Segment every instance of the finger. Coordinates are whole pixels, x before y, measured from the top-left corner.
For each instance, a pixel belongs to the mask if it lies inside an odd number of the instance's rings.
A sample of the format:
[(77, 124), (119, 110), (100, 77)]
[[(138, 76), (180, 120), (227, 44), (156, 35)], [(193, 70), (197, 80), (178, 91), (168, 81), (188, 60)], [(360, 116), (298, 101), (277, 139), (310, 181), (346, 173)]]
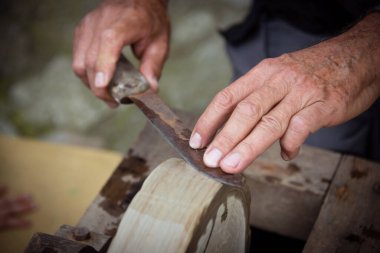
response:
[(192, 133), (189, 144), (194, 149), (202, 148), (208, 144), (218, 129), (227, 119), (237, 104), (239, 102), (245, 98), (256, 89), (263, 85), (264, 81), (264, 77), (258, 72), (256, 73), (252, 72), (252, 75), (245, 75), (237, 80), (229, 86), (224, 89), (217, 94), (197, 121)]
[(9, 215), (18, 215), (28, 213), (36, 209), (37, 207), (36, 203), (34, 201), (30, 195), (23, 194), (16, 197), (12, 199), (8, 199), (4, 200), (1, 204), (1, 216), (3, 217)]
[(144, 51), (141, 58), (140, 70), (146, 78), (150, 84), (152, 89), (157, 92), (158, 88), (158, 81), (160, 77), (165, 61), (167, 58), (169, 47), (169, 41), (168, 36), (161, 36), (152, 43), (148, 45), (148, 46)]
[(86, 53), (85, 59), (85, 63), (86, 77), (89, 83), (89, 85), (92, 91), (94, 91), (95, 85), (94, 87), (95, 67), (99, 46), (98, 34), (95, 34)]
[(121, 32), (114, 28), (112, 29), (107, 29), (102, 32), (100, 36), (100, 42), (98, 54), (95, 67), (95, 75), (94, 86), (99, 89), (104, 89), (108, 84), (112, 78), (114, 72), (116, 67), (116, 64), (120, 56), (124, 43), (129, 43), (129, 41), (125, 41)]
[(81, 79), (83, 83), (89, 86), (89, 83), (87, 78), (86, 67), (86, 53), (90, 46), (91, 42), (93, 38), (94, 31), (97, 23), (97, 19), (94, 19), (94, 15), (87, 15), (80, 25), (79, 24), (75, 30), (73, 49), (73, 57), (72, 68), (75, 74)]
[[(117, 107), (118, 104), (116, 103), (110, 94), (107, 87), (109, 83), (113, 76), (114, 72), (116, 68), (116, 64), (120, 56), (122, 49), (125, 45), (131, 44), (138, 40), (138, 34), (136, 29), (131, 29), (122, 25), (114, 25), (113, 28), (105, 29), (100, 35), (100, 41), (98, 49), (98, 53), (94, 70), (95, 74), (93, 84), (93, 91), (97, 97), (101, 98), (112, 108)], [(125, 30), (130, 31), (125, 34)]]
[(103, 77), (99, 77), (99, 72), (95, 78), (95, 68), (98, 55), (99, 45), (99, 40), (95, 37), (91, 47), (88, 51), (86, 61), (87, 78), (90, 80), (90, 87), (94, 95), (105, 102), (110, 108), (114, 108), (118, 106), (118, 103), (113, 99), (108, 90), (105, 86), (100, 88), (95, 85), (96, 79), (97, 78), (105, 78)]
[(262, 117), (260, 121), (250, 134), (241, 142), (220, 162), (220, 166), (225, 172), (232, 173), (237, 173), (243, 170), (253, 161), (285, 133), (291, 117), (301, 109), (298, 101), (291, 96), (287, 96), (274, 108)]
[(284, 135), (280, 140), (281, 148), (281, 154), (284, 160), (290, 160), (296, 157), (299, 151), (301, 146), (309, 135), (314, 132), (321, 128), (325, 122), (321, 119), (326, 115), (325, 111), (319, 109), (321, 108), (319, 103), (316, 103), (308, 107), (307, 107), (293, 116), (290, 121), (289, 125)]
[(3, 224), (0, 224), (0, 229), (18, 228), (25, 228), (30, 227), (32, 223), (30, 221), (17, 217), (10, 217), (3, 221)]
[(238, 104), (225, 125), (222, 130), (218, 133), (205, 152), (204, 161), (207, 166), (212, 167), (218, 167), (219, 162), (222, 157), (229, 152), (251, 132), (254, 127), (264, 114), (268, 112), (272, 107), (284, 98), (286, 90), (276, 87), (279, 85), (268, 85), (260, 88), (239, 103)]

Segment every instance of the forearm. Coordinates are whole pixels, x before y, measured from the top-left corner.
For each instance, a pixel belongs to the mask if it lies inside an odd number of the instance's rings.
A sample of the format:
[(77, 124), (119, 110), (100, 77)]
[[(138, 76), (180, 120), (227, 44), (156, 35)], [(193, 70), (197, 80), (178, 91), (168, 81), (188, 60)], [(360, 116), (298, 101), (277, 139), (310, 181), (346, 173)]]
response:
[(357, 69), (353, 70), (358, 73), (359, 82), (365, 86), (372, 86), (374, 93), (371, 95), (378, 97), (380, 96), (380, 11), (374, 11), (368, 15), (350, 29), (333, 39), (332, 42), (335, 42), (340, 45), (341, 50), (345, 51), (344, 53), (351, 56), (353, 66), (356, 64)]

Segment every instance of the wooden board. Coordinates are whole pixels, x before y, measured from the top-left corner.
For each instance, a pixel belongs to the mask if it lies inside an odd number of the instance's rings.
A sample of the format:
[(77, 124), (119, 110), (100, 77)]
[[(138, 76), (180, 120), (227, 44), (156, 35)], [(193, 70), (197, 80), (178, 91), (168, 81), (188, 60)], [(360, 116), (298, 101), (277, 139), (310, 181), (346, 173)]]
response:
[(17, 138), (0, 135), (0, 183), (9, 186), (10, 196), (22, 193), (32, 194), (37, 203), (38, 207), (35, 213), (27, 217), (34, 225), (28, 229), (4, 231), (0, 232), (0, 252), (14, 253), (22, 252), (35, 232), (42, 232), (52, 234), (63, 224), (75, 224), (90, 204), (100, 189), (122, 158), (121, 154), (116, 152), (66, 145), (61, 145), (26, 139)]
[(140, 190), (130, 204), (122, 220), (108, 252), (112, 253), (133, 252), (153, 252), (162, 253), (197, 252), (234, 252), (238, 253), (248, 252), (249, 238), (249, 226), (248, 222), (250, 195), (247, 188), (243, 187), (239, 188), (223, 185), (198, 172), (181, 159), (174, 158), (166, 161), (158, 166), (149, 176)]
[(327, 253), (331, 252), (338, 253), (376, 253), (380, 252), (380, 164), (374, 163), (350, 156), (345, 156), (337, 171), (336, 175), (332, 183), (312, 232), (303, 251), (305, 253), (317, 253), (322, 252)]
[[(244, 172), (250, 189), (252, 201), (250, 224), (268, 230), (292, 237), (303, 239), (307, 238), (315, 221), (330, 183), (341, 158), (341, 154), (310, 147), (304, 145), (298, 158), (290, 162), (283, 161), (280, 155), (279, 145), (275, 144), (265, 153), (257, 159), (255, 163)], [(147, 124), (122, 164), (128, 164), (127, 160), (140, 160), (144, 165), (140, 169), (136, 166), (119, 166), (113, 175), (120, 175), (111, 178), (84, 215), (78, 225), (88, 227), (92, 230), (109, 235), (113, 235), (122, 217), (122, 209), (115, 213), (112, 208), (107, 209), (100, 204), (115, 194), (111, 192), (104, 194), (104, 189), (109, 189), (121, 176), (125, 182), (113, 188), (113, 192), (118, 192), (117, 197), (113, 197), (109, 208), (123, 202), (125, 211), (136, 190), (129, 186), (139, 184), (158, 165), (169, 158), (178, 156), (174, 150), (151, 125)], [(186, 125), (191, 129), (197, 117), (188, 113), (181, 113), (180, 115)], [(135, 171), (132, 177), (129, 171)], [(98, 217), (102, 217), (99, 221)]]
[(306, 239), (309, 235), (316, 219), (333, 176), (341, 158), (340, 154), (307, 146), (303, 146), (299, 155), (295, 160), (288, 162), (281, 159), (279, 143), (277, 143), (255, 161), (244, 173), (247, 179), (247, 183), (250, 189), (252, 201), (251, 210), (251, 225), (270, 231), (276, 232), (280, 234), (300, 239)]

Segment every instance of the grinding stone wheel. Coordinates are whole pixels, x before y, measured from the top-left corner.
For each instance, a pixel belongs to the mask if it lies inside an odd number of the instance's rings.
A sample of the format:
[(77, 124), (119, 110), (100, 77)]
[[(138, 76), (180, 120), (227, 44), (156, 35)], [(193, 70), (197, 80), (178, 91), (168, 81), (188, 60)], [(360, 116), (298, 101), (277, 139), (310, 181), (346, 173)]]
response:
[(248, 252), (249, 244), (249, 214), (250, 196), (246, 187), (238, 188), (225, 185), (213, 180), (193, 169), (184, 160), (172, 158), (159, 165), (149, 176), (142, 187), (129, 206), (121, 222), (108, 252), (114, 253), (125, 252), (163, 252), (167, 253), (190, 252)]

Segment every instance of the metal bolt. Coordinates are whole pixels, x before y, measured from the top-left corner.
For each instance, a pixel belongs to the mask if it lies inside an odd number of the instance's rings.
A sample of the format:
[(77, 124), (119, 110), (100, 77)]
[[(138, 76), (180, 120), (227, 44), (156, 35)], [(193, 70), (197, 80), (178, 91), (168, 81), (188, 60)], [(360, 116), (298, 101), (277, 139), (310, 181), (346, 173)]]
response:
[(78, 241), (82, 241), (90, 239), (91, 237), (90, 231), (85, 227), (76, 227), (72, 230), (73, 238)]
[(374, 184), (373, 187), (373, 192), (377, 194), (380, 194), (380, 182), (378, 182)]

